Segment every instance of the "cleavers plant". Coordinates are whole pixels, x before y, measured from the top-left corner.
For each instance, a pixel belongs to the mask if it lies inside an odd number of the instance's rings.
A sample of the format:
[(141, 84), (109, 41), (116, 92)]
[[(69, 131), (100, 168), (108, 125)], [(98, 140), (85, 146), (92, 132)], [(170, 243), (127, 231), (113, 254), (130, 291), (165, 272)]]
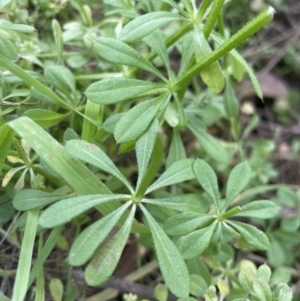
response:
[[(39, 276), (43, 270), (43, 265), (67, 223), (71, 221), (76, 224), (78, 234), (69, 251), (67, 262), (74, 267), (85, 265), (85, 279), (88, 285), (97, 286), (108, 280), (115, 270), (130, 234), (135, 233), (141, 237), (151, 234), (156, 255), (164, 281), (171, 293), (181, 300), (196, 300), (192, 297), (203, 297), (207, 300), (230, 300), (292, 300), (291, 290), (287, 285), (275, 281), (269, 286), (271, 271), (268, 266), (261, 266), (252, 278), (236, 267), (228, 274), (228, 267), (215, 269), (222, 271), (217, 281), (191, 270), (193, 259), (206, 268), (199, 256), (213, 257), (224, 251), (233, 241), (237, 249), (267, 250), (270, 246), (267, 234), (248, 222), (251, 218), (268, 219), (276, 216), (280, 208), (273, 201), (259, 200), (240, 205), (238, 197), (250, 182), (252, 174), (243, 145), (243, 139), (248, 133), (242, 132), (238, 122), (239, 106), (232, 85), (233, 79), (240, 81), (245, 71), (249, 74), (258, 97), (263, 98), (258, 82), (251, 68), (235, 48), (271, 21), (275, 12), (270, 6), (231, 37), (224, 25), (222, 10), (227, 0), (203, 0), (198, 6), (198, 1), (190, 0), (122, 1), (101, 1), (108, 15), (115, 15), (117, 26), (108, 28), (106, 23), (94, 24), (91, 7), (78, 1), (70, 1), (82, 19), (82, 23), (67, 24), (63, 29), (55, 19), (52, 23), (55, 41), (55, 63), (44, 63), (34, 55), (17, 52), (28, 38), (23, 36), (35, 30), (31, 26), (10, 22), (8, 18), (0, 24), (0, 68), (0, 88), (2, 95), (0, 139), (0, 167), (5, 171), (3, 186), (8, 186), (20, 169), (25, 171), (16, 182), (13, 203), (14, 209), (26, 212), (19, 218), (26, 222), (12, 298), (13, 301), (25, 300), (26, 292), (36, 279), (37, 294), (42, 291), (43, 284)], [(235, 146), (231, 147), (210, 134), (207, 128), (214, 121), (205, 116), (208, 111), (199, 102), (197, 94), (206, 84), (209, 97), (224, 92), (217, 105), (208, 105), (209, 110), (221, 112), (218, 118), (228, 118)], [(120, 144), (119, 153), (130, 153), (134, 148), (137, 162), (137, 175), (135, 179), (125, 165), (118, 164), (113, 156), (115, 144)], [(203, 152), (187, 158), (185, 143), (179, 133), (184, 130), (191, 133), (200, 144)], [(103, 73), (76, 75), (76, 68), (83, 68), (90, 58), (97, 61), (101, 58)], [(219, 186), (216, 174), (211, 165), (220, 166), (225, 169), (232, 165), (235, 161), (235, 167), (230, 171), (225, 192)], [(93, 207), (104, 216), (90, 225), (80, 223), (80, 218)], [(63, 43), (72, 42), (87, 51), (86, 58), (79, 52), (66, 59)], [(180, 64), (177, 69), (171, 66), (170, 54), (174, 49), (180, 53)], [(61, 138), (51, 130), (63, 121), (69, 126)], [(19, 58), (42, 67), (43, 74), (27, 69)], [(36, 234), (41, 238), (37, 259), (31, 269)], [(171, 140), (167, 158), (163, 157), (165, 140), (169, 135)], [(10, 169), (5, 163), (6, 158), (11, 162), (21, 162), (24, 166)], [(48, 228), (53, 228), (47, 241), (42, 243), (43, 231)], [(82, 80), (96, 80), (81, 93)], [(236, 287), (243, 289), (238, 298), (228, 292)], [(3, 3), (1, 9), (8, 15), (11, 0)], [(14, 111), (23, 105), (36, 105), (33, 109)], [(7, 94), (8, 86), (15, 86), (15, 91)], [(119, 228), (115, 235), (110, 235), (113, 228)], [(225, 260), (232, 264), (233, 255)], [(17, 104), (9, 99), (22, 99)], [(29, 156), (33, 149), (35, 153), (33, 159)], [(26, 171), (32, 180), (27, 182)]]

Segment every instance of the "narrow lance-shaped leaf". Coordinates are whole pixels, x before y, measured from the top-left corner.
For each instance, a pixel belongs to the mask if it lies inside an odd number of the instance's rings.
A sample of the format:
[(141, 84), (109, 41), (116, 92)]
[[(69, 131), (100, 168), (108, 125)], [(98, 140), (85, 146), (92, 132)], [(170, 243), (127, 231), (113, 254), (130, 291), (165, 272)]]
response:
[(118, 233), (111, 238), (105, 245), (101, 247), (85, 270), (85, 278), (88, 285), (95, 286), (99, 285), (107, 280), (111, 275), (115, 269), (118, 263), (121, 256), (123, 250), (128, 239), (134, 216), (136, 209), (136, 205), (134, 204), (128, 217), (125, 223)]
[(260, 218), (265, 219), (274, 217), (278, 212), (280, 208), (274, 202), (265, 200), (259, 200), (257, 201), (253, 201), (243, 206), (242, 207), (242, 211), (235, 215), (235, 216), (239, 216), (256, 218)]
[(18, 52), (16, 48), (12, 42), (6, 38), (4, 36), (0, 35), (0, 53), (8, 59), (12, 61), (16, 60), (18, 55)]
[(200, 227), (202, 228), (207, 226), (208, 225), (213, 222), (214, 218), (206, 213), (206, 214), (187, 212), (183, 212), (185, 213), (178, 214), (171, 217), (164, 223), (164, 229), (169, 235), (173, 236), (177, 236), (186, 235), (190, 233), (196, 229)]
[(9, 150), (15, 135), (14, 131), (6, 124), (5, 124), (0, 127), (0, 175), (1, 173), (1, 172)]
[(67, 222), (87, 210), (93, 207), (102, 203), (110, 202), (115, 201), (122, 201), (129, 200), (131, 196), (122, 194), (106, 195), (88, 195), (66, 199), (57, 202), (45, 210), (41, 215), (39, 222), (40, 225), (46, 228), (50, 228)]
[(160, 31), (161, 30), (155, 30), (150, 34), (143, 39), (143, 41), (151, 47), (152, 51), (156, 53), (162, 60), (168, 72), (170, 78), (172, 72), (168, 55), (168, 52), (162, 35)]
[(202, 129), (197, 127), (192, 123), (187, 124), (207, 154), (215, 160), (219, 162), (227, 162), (228, 160), (228, 155), (225, 148), (224, 147), (220, 142), (219, 140), (208, 134)]
[(31, 109), (24, 112), (23, 116), (27, 116), (28, 117), (34, 121), (43, 128), (49, 128), (54, 126), (58, 124), (62, 121), (66, 119), (71, 113), (72, 112), (69, 112), (65, 114), (60, 114), (55, 112), (42, 109)]
[(189, 276), (187, 268), (178, 250), (170, 239), (153, 218), (144, 206), (140, 206), (144, 214), (150, 227), (158, 260), (162, 274), (167, 286), (169, 287), (170, 291), (178, 297), (187, 298), (189, 294)]
[(219, 210), (219, 192), (217, 178), (215, 173), (211, 167), (204, 160), (198, 159), (195, 162), (193, 167), (195, 175), (200, 184), (204, 190), (210, 196), (214, 203), (215, 207)]
[(28, 212), (27, 218), (21, 250), (18, 265), (14, 286), (13, 291), (12, 301), (16, 301), (25, 300), (26, 293), (28, 288), (27, 286), (28, 284), (30, 271), (31, 263), (33, 256), (33, 250), (38, 223), (39, 211), (40, 210), (36, 209)]
[(142, 180), (146, 173), (147, 169), (151, 156), (154, 147), (157, 134), (158, 127), (159, 125), (157, 119), (154, 119), (154, 120), (145, 133), (137, 140), (135, 149), (138, 165), (138, 173), (137, 190), (138, 190)]
[(44, 206), (59, 200), (66, 197), (67, 196), (57, 195), (51, 193), (38, 190), (31, 189), (27, 189), (19, 192), (13, 199), (13, 204), (16, 209), (21, 211), (25, 211)]
[(128, 207), (130, 206), (131, 202), (127, 202), (122, 206), (118, 209), (89, 226), (82, 232), (79, 235), (75, 240), (71, 248), (69, 255), (69, 260), (70, 264), (74, 266), (78, 266), (82, 265), (90, 258), (91, 258), (97, 248), (107, 236), (114, 226), (115, 226), (119, 219)]
[[(104, 106), (102, 105), (97, 104), (88, 100), (87, 101), (85, 107), (85, 115), (95, 120), (100, 123), (104, 120), (102, 120), (103, 118)], [(84, 140), (88, 142), (92, 141), (98, 128), (95, 124), (91, 123), (88, 119), (84, 119), (82, 129), (82, 133), (81, 137), (83, 141)]]
[(130, 184), (126, 178), (125, 178), (112, 161), (100, 148), (93, 144), (91, 144), (81, 140), (71, 140), (66, 143), (66, 149), (68, 153), (77, 158), (83, 161), (99, 168), (118, 178), (122, 182), (123, 182), (130, 192), (134, 192)]
[(114, 137), (118, 143), (124, 143), (134, 141), (138, 138), (144, 133), (158, 113), (161, 107), (165, 105), (169, 97), (166, 93), (160, 96), (153, 99), (144, 101), (132, 108), (127, 112), (121, 118), (116, 125), (114, 131)]
[(127, 42), (131, 42), (136, 41), (145, 37), (155, 30), (163, 26), (172, 21), (184, 20), (180, 15), (168, 12), (162, 11), (153, 12), (142, 15), (134, 19), (124, 26), (124, 27), (120, 33), (119, 38), (122, 41)]
[[(205, 84), (210, 88), (216, 93), (220, 93), (223, 89), (225, 84), (224, 77), (222, 70), (218, 62), (216, 61), (206, 68), (200, 72), (200, 75)], [(201, 62), (204, 57), (212, 52), (212, 51), (203, 33), (196, 27), (194, 33), (194, 48), (196, 61), (197, 63)]]
[(208, 201), (204, 198), (197, 194), (183, 194), (185, 195), (172, 196), (168, 198), (160, 199), (142, 199), (143, 203), (149, 203), (155, 205), (161, 206), (179, 211), (186, 211), (197, 212), (199, 213), (208, 211), (210, 205)]
[(163, 75), (145, 58), (138, 52), (126, 44), (113, 38), (101, 37), (93, 40), (93, 47), (98, 54), (100, 56), (108, 61), (116, 64), (120, 64), (134, 67), (145, 70), (154, 74), (164, 80), (165, 79)]
[(186, 158), (186, 154), (185, 149), (183, 145), (182, 140), (179, 133), (178, 129), (174, 128), (173, 127), (173, 131), (172, 140), (169, 152), (167, 159), (166, 166), (167, 168), (177, 161), (181, 160)]
[(179, 246), (179, 249), (184, 259), (190, 259), (199, 255), (208, 247), (211, 240), (213, 236), (217, 223), (215, 221), (214, 223), (207, 227), (193, 232), (182, 239)]
[(56, 245), (61, 233), (64, 228), (65, 227), (61, 225), (61, 226), (56, 227), (52, 230), (45, 243), (42, 249), (39, 253), (37, 258), (31, 270), (27, 288), (28, 287), (29, 288), (32, 284), (38, 275), (38, 274), (52, 250)]
[(72, 157), (66, 152), (64, 147), (61, 145), (52, 137), (48, 133), (27, 117), (21, 117), (8, 123), (8, 125), (16, 131), (35, 151), (46, 163), (66, 180), (70, 186), (74, 188), (79, 194), (106, 193), (110, 193), (110, 190), (93, 174), (80, 162)]
[(162, 93), (166, 91), (166, 87), (162, 84), (146, 81), (134, 79), (122, 78), (111, 78), (109, 79), (105, 79), (101, 81), (94, 83), (88, 87), (85, 93), (89, 100), (96, 103), (105, 105), (117, 103), (125, 100), (133, 98), (141, 94), (153, 95)]
[(267, 236), (261, 231), (257, 228), (251, 225), (240, 222), (234, 221), (235, 222), (229, 221), (226, 222), (229, 224), (237, 230), (240, 234), (250, 245), (259, 250), (267, 250), (269, 247), (269, 241)]
[(147, 189), (146, 194), (150, 193), (152, 191), (165, 186), (183, 182), (195, 178), (192, 165), (193, 165), (194, 161), (193, 159), (185, 159), (178, 161), (173, 164)]
[[(31, 26), (23, 24), (15, 24), (8, 21), (2, 19), (0, 23), (0, 29), (7, 30), (9, 30), (22, 33), (30, 33), (36, 30), (35, 29), (35, 28)], [(3, 2), (8, 2), (2, 0), (0, 6), (0, 10)]]
[(61, 27), (59, 23), (55, 18), (52, 22), (52, 28), (55, 41), (57, 53), (57, 61), (59, 65), (62, 64), (63, 60), (63, 44), (62, 31)]
[(249, 181), (251, 176), (251, 170), (247, 162), (245, 161), (235, 166), (231, 172), (229, 176), (229, 177), (226, 188), (226, 200), (224, 205), (224, 209), (226, 209), (229, 205), (241, 191), (245, 188)]
[(74, 91), (75, 89), (75, 82), (74, 77), (71, 71), (67, 68), (63, 66), (49, 66), (45, 68), (45, 72), (44, 73), (45, 77), (49, 83), (51, 85), (54, 87), (67, 95), (70, 91)]
[(224, 105), (226, 113), (228, 118), (237, 118), (238, 113), (239, 109), (239, 104), (234, 92), (229, 78), (227, 76), (226, 83), (224, 97)]

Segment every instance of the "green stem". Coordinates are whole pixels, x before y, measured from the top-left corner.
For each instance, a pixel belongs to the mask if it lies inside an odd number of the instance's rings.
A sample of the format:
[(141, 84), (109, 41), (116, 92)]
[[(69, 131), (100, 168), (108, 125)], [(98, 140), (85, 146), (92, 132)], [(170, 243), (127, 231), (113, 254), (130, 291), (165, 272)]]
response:
[(213, 3), (212, 8), (210, 12), (206, 22), (204, 26), (203, 32), (206, 39), (208, 39), (218, 17), (221, 11), (225, 0), (215, 0)]
[(181, 89), (182, 85), (188, 82), (195, 76), (203, 70), (236, 47), (249, 37), (258, 31), (270, 22), (273, 18), (274, 11), (271, 6), (269, 9), (263, 12), (258, 16), (246, 25), (239, 31), (230, 38), (209, 55), (205, 56), (201, 62), (197, 64), (185, 74), (178, 78), (173, 85), (173, 90), (177, 91), (177, 90)]

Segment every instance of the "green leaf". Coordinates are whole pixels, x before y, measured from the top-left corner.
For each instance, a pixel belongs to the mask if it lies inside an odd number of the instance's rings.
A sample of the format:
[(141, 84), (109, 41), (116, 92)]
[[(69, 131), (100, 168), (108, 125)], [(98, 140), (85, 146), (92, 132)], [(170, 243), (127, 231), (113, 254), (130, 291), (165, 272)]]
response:
[(24, 189), (26, 190), (21, 190), (13, 199), (13, 205), (17, 210), (24, 211), (30, 210), (35, 208), (44, 206), (52, 203), (66, 197), (67, 196), (57, 195), (51, 193), (38, 190), (30, 189)]
[(55, 41), (56, 48), (57, 54), (57, 61), (58, 65), (61, 65), (63, 62), (63, 43), (62, 30), (59, 22), (55, 19), (53, 19), (52, 24), (52, 28)]
[(122, 206), (118, 209), (89, 226), (82, 232), (79, 235), (75, 240), (71, 248), (69, 255), (69, 260), (70, 264), (74, 266), (78, 266), (82, 265), (90, 258), (91, 258), (97, 248), (103, 241), (107, 236), (118, 221), (127, 208), (130, 206), (131, 202), (127, 202)]
[(113, 133), (115, 127), (117, 123), (125, 113), (125, 112), (121, 113), (114, 114), (108, 117), (103, 124), (103, 127), (105, 131), (109, 133)]
[(273, 294), (273, 296), (274, 300), (283, 301), (292, 301), (293, 297), (293, 291), (288, 285), (284, 283), (281, 283), (277, 285)]
[(140, 207), (144, 214), (150, 227), (158, 260), (161, 271), (166, 284), (169, 288), (172, 293), (178, 297), (187, 298), (189, 294), (189, 276), (187, 268), (179, 252), (173, 243), (153, 218), (144, 206), (141, 205)]
[(266, 282), (267, 283), (269, 283), (272, 272), (270, 268), (270, 267), (265, 264), (264, 264), (260, 266), (257, 271), (257, 277), (262, 280)]
[(225, 148), (223, 146), (220, 142), (212, 136), (208, 134), (202, 129), (198, 127), (198, 128), (192, 123), (187, 124), (207, 154), (215, 160), (219, 162), (220, 162), (224, 163), (228, 161), (228, 155)]
[(33, 250), (35, 239), (38, 223), (39, 214), (39, 210), (35, 209), (28, 212), (27, 218), (21, 250), (19, 258), (18, 266), (15, 280), (14, 284), (12, 300), (13, 301), (25, 300), (26, 293), (28, 288), (29, 277), (31, 265), (31, 263), (33, 256)]
[(62, 301), (63, 296), (64, 288), (62, 281), (58, 278), (52, 278), (49, 284), (49, 287), (50, 293), (54, 301)]
[(217, 223), (215, 222), (209, 226), (193, 232), (190, 234), (182, 238), (180, 242), (179, 249), (184, 259), (190, 259), (199, 255), (208, 247), (215, 231), (215, 230)]
[[(223, 72), (218, 62), (216, 61), (210, 65), (200, 72), (200, 75), (204, 83), (215, 93), (219, 93), (223, 90), (225, 83)], [(194, 49), (196, 61), (197, 63), (201, 63), (206, 55), (209, 55), (212, 51), (205, 37), (203, 32), (202, 32), (195, 26), (194, 35)]]
[(178, 76), (182, 76), (185, 72), (186, 73), (190, 66), (191, 60), (193, 58), (194, 52), (194, 48), (190, 46), (193, 44), (193, 32), (189, 32), (183, 36), (182, 41), (181, 48), (182, 46), (181, 55), (181, 60), (180, 67), (178, 72)]
[(199, 227), (203, 228), (213, 221), (214, 219), (213, 217), (207, 214), (196, 213), (188, 212), (183, 212), (185, 213), (178, 214), (171, 217), (164, 223), (164, 229), (169, 235), (174, 236), (178, 236), (185, 235), (190, 233)]
[(197, 159), (194, 164), (193, 169), (196, 177), (202, 187), (206, 193), (210, 196), (214, 203), (217, 209), (219, 209), (219, 192), (217, 178), (215, 173), (211, 167), (204, 160), (198, 159)]
[(39, 271), (43, 268), (44, 263), (50, 254), (53, 249), (56, 245), (61, 233), (64, 228), (64, 226), (59, 226), (52, 229), (52, 230), (45, 243), (41, 251), (39, 252), (38, 257), (35, 261), (35, 262), (31, 270), (28, 285), (28, 289), (32, 284), (38, 275)]
[(119, 143), (124, 143), (136, 140), (138, 138), (146, 131), (150, 124), (158, 113), (161, 107), (165, 104), (169, 97), (166, 93), (160, 96), (153, 99), (144, 101), (137, 105), (132, 108), (123, 115), (116, 125), (114, 131), (114, 136), (118, 144)]
[(147, 131), (136, 141), (136, 144), (135, 148), (138, 165), (138, 178), (136, 188), (137, 191), (147, 171), (147, 169), (150, 159), (154, 147), (157, 134), (157, 132), (159, 125), (159, 124), (156, 118), (149, 127)]
[[(61, 98), (51, 90), (45, 86), (33, 76), (31, 76), (29, 71), (24, 70), (20, 67), (17, 65), (13, 63), (3, 55), (0, 52), (0, 66), (9, 71), (14, 75), (22, 80), (29, 85), (32, 86), (38, 90), (41, 94), (45, 94), (47, 97), (51, 98), (61, 105), (68, 108), (73, 110), (74, 109)], [(79, 113), (78, 110), (77, 113)]]
[(18, 52), (16, 48), (12, 42), (6, 38), (4, 36), (0, 35), (0, 53), (4, 56), (11, 61), (15, 61), (16, 60), (18, 56)]
[(178, 129), (174, 128), (173, 129), (172, 141), (170, 147), (169, 152), (166, 163), (166, 167), (168, 168), (174, 163), (178, 161), (186, 158), (186, 154), (185, 149), (183, 145), (182, 140), (179, 133)]
[[(0, 29), (7, 30), (9, 30), (22, 33), (30, 33), (36, 30), (35, 29), (35, 28), (31, 26), (23, 24), (15, 24), (10, 22), (6, 20), (1, 20), (0, 23)], [(0, 1), (0, 10), (1, 8), (1, 2), (5, 2), (3, 1), (4, 0)]]
[(41, 215), (39, 222), (40, 225), (45, 228), (50, 228), (67, 222), (87, 210), (97, 205), (102, 203), (116, 201), (116, 200), (123, 201), (129, 200), (130, 196), (122, 194), (107, 195), (104, 194), (100, 195), (88, 195), (71, 198), (61, 200), (57, 202), (45, 210)]
[(73, 158), (66, 152), (65, 148), (61, 145), (44, 130), (29, 118), (25, 117), (21, 117), (8, 123), (8, 125), (16, 131), (35, 151), (46, 163), (66, 180), (70, 186), (74, 188), (79, 194), (89, 194), (110, 193), (110, 190), (93, 174), (79, 161)]
[(65, 94), (68, 95), (71, 90), (72, 93), (75, 89), (75, 82), (74, 77), (70, 70), (67, 68), (63, 66), (48, 66), (47, 68), (46, 66), (44, 73), (45, 77), (50, 85), (51, 85)]
[(227, 76), (226, 83), (224, 97), (224, 105), (227, 117), (230, 118), (237, 118), (239, 109), (239, 105), (238, 101), (236, 97), (229, 78)]
[(60, 114), (55, 112), (42, 109), (31, 109), (26, 111), (25, 111), (23, 115), (24, 116), (28, 117), (34, 121), (43, 128), (49, 128), (54, 126), (58, 124), (62, 121), (66, 119), (66, 117), (70, 115), (71, 112), (64, 114)]
[(190, 289), (190, 293), (195, 296), (203, 297), (208, 286), (204, 279), (199, 275), (197, 274), (192, 274), (191, 276), (190, 274), (191, 282)]
[(156, 75), (160, 78), (164, 80), (164, 76), (145, 58), (138, 52), (126, 44), (122, 42), (115, 39), (105, 37), (101, 37), (93, 40), (93, 47), (100, 57), (101, 57), (112, 63), (130, 66), (145, 70)]
[(238, 275), (238, 279), (241, 286), (245, 291), (249, 293), (250, 292), (252, 292), (252, 285), (251, 281), (248, 276), (246, 272), (244, 271), (240, 271)]
[[(100, 123), (100, 121), (101, 123), (103, 118), (104, 106), (100, 105), (90, 101), (91, 100), (87, 100), (87, 102), (85, 106), (85, 115), (95, 120)], [(92, 141), (98, 128), (97, 126), (86, 119), (84, 119), (82, 129), (82, 133), (81, 137), (83, 141), (84, 140), (88, 142)]]
[(300, 219), (299, 215), (294, 215), (296, 216), (288, 216), (282, 219), (281, 222), (280, 227), (283, 231), (288, 232), (296, 232), (298, 229), (300, 225)]
[(277, 267), (273, 272), (271, 276), (270, 283), (270, 285), (271, 287), (279, 284), (280, 283), (289, 283), (291, 279), (291, 275), (290, 271), (283, 267)]
[(171, 73), (170, 60), (169, 62), (168, 52), (162, 35), (160, 31), (158, 30), (153, 31), (153, 32), (143, 39), (143, 41), (151, 47), (152, 51), (156, 53), (162, 60), (167, 69), (170, 78)]
[(243, 80), (245, 69), (243, 65), (236, 59), (232, 53), (230, 53), (230, 63), (232, 70), (232, 74), (235, 79), (239, 82), (241, 82)]
[(251, 170), (247, 162), (247, 161), (237, 164), (230, 173), (228, 181), (226, 187), (226, 198), (224, 206), (225, 210), (229, 205), (247, 185), (250, 179), (251, 175)]
[(268, 283), (261, 279), (257, 278), (255, 278), (252, 282), (253, 288), (260, 301), (272, 301), (272, 293)]
[(239, 216), (257, 218), (265, 219), (274, 217), (278, 212), (280, 208), (274, 202), (265, 200), (259, 200), (257, 201), (253, 201), (243, 206), (242, 207), (242, 211), (239, 213), (234, 216)]
[(0, 128), (0, 175), (9, 150), (15, 135), (14, 131), (6, 124), (3, 124)]
[(111, 238), (105, 245), (101, 247), (85, 270), (85, 277), (87, 284), (93, 286), (97, 286), (105, 282), (111, 275), (115, 269), (118, 263), (121, 256), (123, 250), (128, 239), (134, 216), (136, 209), (136, 205), (134, 204), (128, 217), (125, 223), (118, 233)]
[(127, 24), (123, 28), (119, 35), (119, 40), (126, 42), (132, 42), (136, 41), (145, 37), (155, 30), (167, 24), (172, 21), (185, 20), (181, 16), (169, 12), (161, 11), (153, 12), (139, 16), (137, 17)]
[(195, 177), (193, 170), (193, 164), (195, 160), (193, 159), (184, 159), (179, 161), (178, 161), (173, 164), (146, 190), (146, 194), (147, 194), (154, 190), (158, 189), (158, 188), (183, 182), (189, 180), (194, 179)]
[(155, 298), (159, 301), (167, 301), (168, 297), (168, 290), (166, 286), (160, 283), (156, 285), (154, 291)]
[(243, 58), (235, 49), (231, 51), (231, 53), (238, 62), (244, 67), (248, 74), (250, 78), (257, 95), (260, 99), (263, 99), (263, 97), (261, 89), (257, 78), (253, 70), (244, 58)]
[(66, 149), (68, 153), (74, 157), (99, 168), (109, 173), (119, 179), (128, 188), (130, 192), (133, 192), (133, 189), (128, 181), (119, 170), (111, 160), (100, 148), (93, 144), (91, 144), (81, 140), (71, 140), (66, 143)]
[(120, 78), (112, 78), (110, 79), (105, 79), (101, 81), (94, 83), (87, 88), (86, 93), (87, 98), (93, 102), (100, 104), (111, 104), (120, 102), (129, 99), (133, 98), (141, 94), (145, 93), (148, 95), (160, 94), (166, 91), (166, 87), (162, 84), (146, 81), (134, 79)]
[(173, 209), (179, 211), (205, 212), (208, 211), (210, 205), (208, 201), (204, 198), (202, 198), (197, 194), (185, 194), (183, 195), (173, 196), (169, 198), (159, 199), (143, 199), (142, 202), (144, 203), (148, 203)]
[(234, 221), (235, 222), (227, 221), (228, 225), (229, 224), (237, 230), (240, 234), (250, 245), (259, 250), (266, 250), (268, 249), (270, 244), (269, 243), (268, 237), (261, 231), (255, 227), (251, 225), (240, 222)]

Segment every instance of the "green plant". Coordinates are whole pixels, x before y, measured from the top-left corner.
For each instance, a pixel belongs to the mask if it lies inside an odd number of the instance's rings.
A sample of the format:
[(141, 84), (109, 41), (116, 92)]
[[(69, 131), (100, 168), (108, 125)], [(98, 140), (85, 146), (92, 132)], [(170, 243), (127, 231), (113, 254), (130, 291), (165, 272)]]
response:
[[(234, 246), (238, 249), (268, 250), (269, 244), (268, 235), (246, 221), (268, 219), (278, 215), (279, 208), (274, 202), (266, 200), (253, 201), (237, 206), (237, 200), (255, 174), (247, 163), (245, 140), (253, 125), (242, 131), (239, 122), (239, 105), (232, 86), (233, 79), (241, 80), (245, 71), (249, 74), (258, 96), (262, 98), (258, 82), (252, 69), (235, 48), (270, 22), (275, 11), (270, 7), (243, 27), (240, 31), (229, 37), (222, 18), (223, 0), (203, 1), (199, 7), (195, 1), (182, 1), (178, 3), (172, 0), (134, 2), (129, 1), (102, 1), (108, 15), (124, 16), (94, 25), (91, 7), (78, 1), (70, 1), (75, 11), (79, 11), (81, 20), (66, 26), (64, 31), (56, 20), (51, 21), (55, 42), (44, 54), (50, 61), (40, 62), (38, 50), (31, 58), (31, 62), (43, 68), (43, 76), (26, 59), (18, 63), (18, 47), (28, 40), (34, 44), (35, 39), (22, 35), (33, 31), (32, 27), (7, 21), (0, 28), (5, 34), (1, 35), (0, 66), (6, 71), (1, 73), (1, 87), (2, 95), (0, 141), (0, 167), (6, 171), (3, 187), (9, 184), (20, 169), (30, 170), (31, 180), (39, 176), (38, 181), (29, 181), (24, 172), (21, 176), (22, 184), (17, 180), (17, 189), (13, 201), (14, 209), (24, 212), (18, 223), (25, 226), (12, 300), (24, 300), (28, 289), (36, 278), (37, 295), (44, 295), (43, 264), (55, 245), (67, 222), (72, 221), (76, 228), (76, 237), (69, 251), (68, 263), (73, 266), (80, 266), (89, 262), (85, 270), (85, 279), (88, 285), (96, 286), (105, 282), (114, 272), (131, 232), (146, 238), (151, 233), (153, 244), (164, 281), (170, 292), (181, 300), (194, 300), (190, 295), (202, 296), (207, 300), (223, 300), (229, 292), (229, 284), (240, 287), (254, 300), (291, 300), (291, 293), (287, 285), (278, 284), (272, 296), (265, 274), (271, 274), (266, 266), (259, 268), (256, 279), (238, 278), (220, 265), (216, 270), (224, 271), (215, 281), (209, 277), (205, 280), (199, 271), (192, 271), (192, 259), (207, 270), (206, 264), (199, 260), (202, 253), (213, 270), (217, 265), (209, 261), (224, 251), (226, 262), (233, 261), (234, 248), (227, 245), (235, 240)], [(226, 143), (211, 135), (207, 127), (222, 118), (227, 118), (233, 142)], [(116, 143), (120, 153), (130, 153), (134, 148), (137, 164), (137, 177), (136, 182), (128, 164), (115, 164)], [(179, 131), (190, 132), (201, 145), (201, 151), (195, 150), (189, 159)], [(225, 193), (219, 187), (217, 177), (211, 166), (218, 170), (230, 170)], [(175, 47), (182, 57), (178, 71), (172, 68), (168, 50)], [(14, 169), (4, 163), (7, 156), (21, 158), (25, 166)], [(96, 62), (95, 53), (101, 57), (101, 72), (97, 74), (84, 65), (89, 61)], [(90, 225), (86, 211), (95, 208), (104, 216)], [(36, 234), (40, 237), (37, 259), (31, 269), (31, 263)], [(71, 41), (73, 47), (83, 47), (82, 51), (66, 53), (62, 45)], [(172, 137), (167, 158), (163, 160), (167, 137)], [(35, 153), (31, 161), (30, 149), (18, 145), (21, 137)], [(47, 241), (43, 244), (43, 230), (53, 228)], [(55, 127), (62, 122), (67, 123), (68, 129), (55, 131)], [(57, 285), (61, 299), (62, 284), (53, 282), (52, 293)], [(105, 240), (115, 226), (119, 228), (116, 234)], [(205, 289), (198, 290), (197, 281), (203, 282)], [(66, 292), (66, 300), (75, 299), (70, 292)], [(161, 165), (166, 165), (164, 172), (160, 173)], [(83, 82), (99, 80), (88, 85)], [(224, 96), (216, 96), (224, 89)], [(221, 293), (216, 293), (215, 282)], [(169, 24), (175, 24), (175, 31)], [(35, 107), (26, 110), (27, 105)], [(31, 188), (21, 190), (26, 185)], [(43, 52), (41, 43), (38, 49)]]

